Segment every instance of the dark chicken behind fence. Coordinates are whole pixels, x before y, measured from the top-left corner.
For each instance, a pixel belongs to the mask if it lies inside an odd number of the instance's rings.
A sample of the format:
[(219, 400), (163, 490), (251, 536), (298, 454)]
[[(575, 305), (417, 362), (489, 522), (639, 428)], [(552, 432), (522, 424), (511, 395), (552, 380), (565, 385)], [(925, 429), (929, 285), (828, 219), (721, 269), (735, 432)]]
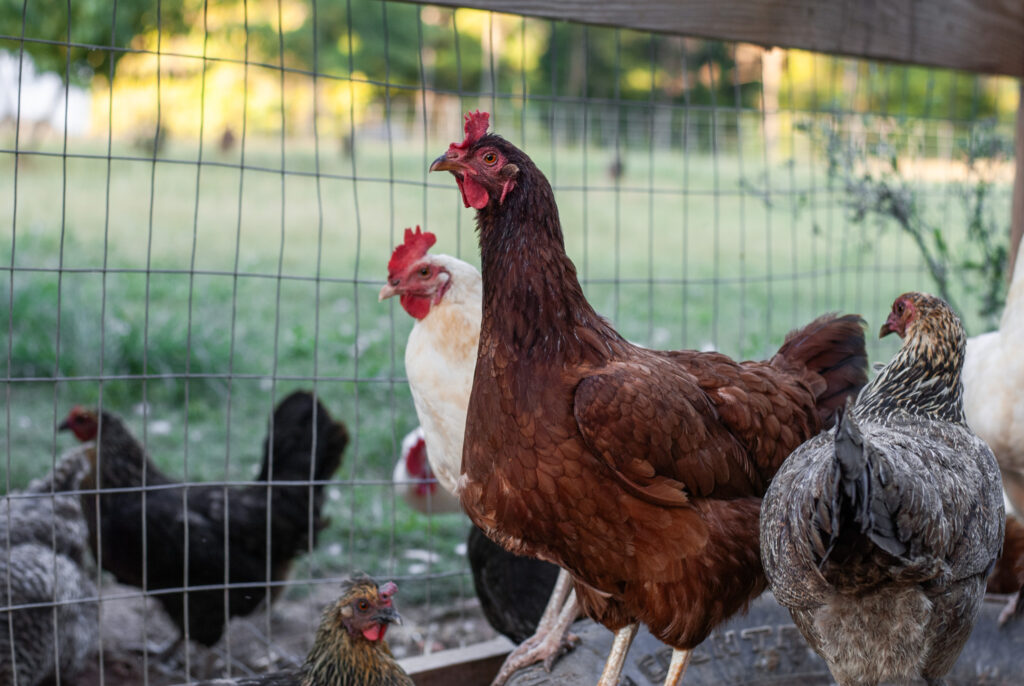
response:
[[(323, 485), (271, 485), (269, 503), (270, 521), (268, 550), (268, 502), (266, 485), (230, 486), (181, 485), (159, 470), (119, 417), (105, 410), (102, 414), (75, 407), (61, 426), (83, 441), (98, 441), (90, 453), (92, 469), (83, 482), (83, 488), (132, 489), (145, 485), (151, 489), (106, 492), (81, 496), (93, 550), (104, 569), (114, 574), (120, 582), (153, 591), (185, 587), (214, 586), (207, 590), (189, 591), (187, 628), (184, 597), (180, 592), (154, 594), (181, 632), (208, 647), (219, 641), (228, 617), (250, 614), (264, 598), (268, 583), (286, 579), (295, 558), (316, 544), (317, 533), (326, 525), (321, 516)], [(298, 390), (281, 401), (273, 413), (271, 430), (265, 440), (259, 482), (328, 480), (338, 467), (349, 437), (345, 425), (332, 419), (323, 405), (310, 393)], [(228, 590), (225, 614), (225, 532), (228, 536), (228, 583), (248, 585)], [(280, 591), (281, 585), (271, 589), (272, 600)], [(143, 551), (143, 530), (148, 544)]]
[(526, 154), (499, 136), (486, 133), (487, 114), (468, 114), (465, 141), (453, 145), (430, 168), (454, 174), (466, 205), (476, 208), (484, 281), (483, 315), (478, 357), (467, 420), (459, 496), (468, 514), (488, 535), (513, 552), (539, 557), (566, 568), (574, 576), (577, 593), (587, 614), (614, 630), (643, 621), (658, 638), (678, 649), (698, 645), (717, 624), (744, 607), (766, 587), (757, 544), (760, 498), (776, 469), (793, 449), (828, 425), (830, 416), (866, 382), (866, 357), (860, 317), (826, 315), (790, 335), (771, 361), (738, 363), (719, 353), (647, 350), (625, 341), (587, 302), (565, 250), (557, 208), (549, 182)]

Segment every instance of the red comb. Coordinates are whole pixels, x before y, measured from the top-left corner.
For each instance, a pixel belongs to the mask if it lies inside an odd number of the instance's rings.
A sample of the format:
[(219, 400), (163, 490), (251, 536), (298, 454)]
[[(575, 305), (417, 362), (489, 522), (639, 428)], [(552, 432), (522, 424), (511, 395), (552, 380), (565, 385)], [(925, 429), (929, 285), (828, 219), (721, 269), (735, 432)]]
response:
[(457, 144), (453, 143), (452, 146), (459, 149), (464, 149), (475, 143), (486, 133), (489, 123), (489, 113), (477, 111), (473, 112), (468, 112), (465, 116), (465, 127), (464, 125), (465, 138), (462, 142)]
[(410, 228), (405, 228), (404, 242), (395, 248), (388, 264), (389, 276), (401, 271), (411, 264), (425, 255), (430, 247), (436, 242), (436, 236), (429, 232), (421, 232), (420, 227), (416, 226), (415, 232)]
[(398, 586), (392, 581), (389, 581), (379, 587), (379, 595), (385, 604), (389, 604), (391, 596), (398, 592)]

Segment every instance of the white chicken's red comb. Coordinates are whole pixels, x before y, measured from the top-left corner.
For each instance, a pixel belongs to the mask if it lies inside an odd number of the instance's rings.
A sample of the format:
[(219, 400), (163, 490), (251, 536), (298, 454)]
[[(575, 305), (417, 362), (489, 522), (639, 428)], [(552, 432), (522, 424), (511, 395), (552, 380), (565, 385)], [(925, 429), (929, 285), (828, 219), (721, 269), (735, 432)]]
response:
[(421, 232), (420, 227), (416, 226), (415, 232), (410, 228), (406, 228), (404, 234), (404, 242), (395, 248), (388, 264), (389, 277), (402, 271), (411, 264), (423, 257), (431, 246), (436, 243), (436, 235), (430, 232)]

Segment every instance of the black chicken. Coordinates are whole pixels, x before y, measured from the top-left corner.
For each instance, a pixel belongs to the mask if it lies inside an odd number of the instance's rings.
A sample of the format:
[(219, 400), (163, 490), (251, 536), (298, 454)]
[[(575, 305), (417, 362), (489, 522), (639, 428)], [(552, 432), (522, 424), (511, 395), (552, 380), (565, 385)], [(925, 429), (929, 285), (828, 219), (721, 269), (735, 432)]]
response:
[[(252, 613), (270, 588), (272, 601), (282, 589), (294, 558), (316, 544), (317, 533), (327, 524), (321, 519), (322, 483), (337, 470), (349, 436), (344, 425), (335, 421), (310, 392), (296, 391), (280, 402), (274, 412), (270, 432), (264, 442), (263, 463), (258, 480), (269, 484), (237, 487), (191, 485), (184, 487), (159, 470), (120, 419), (110, 413), (74, 408), (59, 429), (72, 431), (80, 441), (97, 440), (96, 449), (89, 451), (92, 468), (82, 487), (102, 489), (100, 494), (82, 496), (92, 548), (100, 564), (121, 582), (151, 590), (184, 636), (210, 647), (221, 638), (227, 618)], [(186, 588), (187, 593), (161, 591)], [(99, 523), (95, 521), (99, 497)]]
[(987, 579), (1003, 543), (1004, 514), (999, 469), (991, 449), (968, 428), (963, 409), (961, 374), (966, 337), (959, 321), (944, 301), (916, 292), (899, 296), (880, 334), (899, 333), (904, 346), (865, 388), (832, 431), (824, 432), (800, 446), (782, 465), (763, 500), (760, 536), (763, 562), (774, 596), (787, 608), (810, 645), (823, 657), (840, 686), (868, 686), (883, 681), (923, 677), (929, 685), (940, 684), (963, 648), (979, 613)]
[(477, 526), (471, 526), (467, 541), (467, 555), (473, 577), (475, 590), (485, 617), (492, 628), (519, 644), (533, 636), (550, 597), (559, 574), (559, 567), (537, 559), (513, 554), (491, 540)]

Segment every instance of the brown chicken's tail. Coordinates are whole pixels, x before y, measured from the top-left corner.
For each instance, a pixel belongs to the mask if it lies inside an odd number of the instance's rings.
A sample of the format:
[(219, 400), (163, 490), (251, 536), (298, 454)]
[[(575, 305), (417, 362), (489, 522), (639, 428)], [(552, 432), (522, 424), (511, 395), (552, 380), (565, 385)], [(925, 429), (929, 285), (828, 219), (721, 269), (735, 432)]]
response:
[(865, 346), (864, 321), (859, 315), (839, 316), (833, 313), (821, 316), (803, 328), (789, 333), (780, 349), (771, 361), (771, 365), (802, 375), (816, 394), (818, 414), (825, 427), (830, 427), (838, 410), (842, 408), (849, 397), (855, 397), (867, 382), (868, 360)]

